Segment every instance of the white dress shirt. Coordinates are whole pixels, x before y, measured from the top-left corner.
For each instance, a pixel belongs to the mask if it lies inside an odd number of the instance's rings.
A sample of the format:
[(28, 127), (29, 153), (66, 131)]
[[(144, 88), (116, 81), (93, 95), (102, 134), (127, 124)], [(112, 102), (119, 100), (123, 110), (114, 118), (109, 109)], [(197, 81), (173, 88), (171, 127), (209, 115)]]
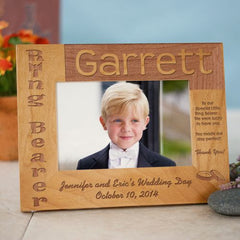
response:
[(120, 148), (116, 145), (114, 143), (110, 142), (109, 159), (108, 163), (108, 167), (109, 169), (118, 168), (137, 168), (139, 149), (139, 142), (136, 143), (128, 149), (124, 150)]

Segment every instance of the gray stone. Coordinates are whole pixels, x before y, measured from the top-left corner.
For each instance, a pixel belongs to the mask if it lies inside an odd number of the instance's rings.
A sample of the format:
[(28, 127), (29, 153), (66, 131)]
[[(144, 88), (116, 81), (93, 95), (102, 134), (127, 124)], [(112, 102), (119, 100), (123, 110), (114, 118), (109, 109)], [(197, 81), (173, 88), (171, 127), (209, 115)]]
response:
[(217, 191), (211, 194), (208, 199), (208, 205), (214, 210), (218, 213), (225, 215), (238, 216), (240, 216), (240, 188), (236, 188), (238, 189), (232, 189), (221, 191)]

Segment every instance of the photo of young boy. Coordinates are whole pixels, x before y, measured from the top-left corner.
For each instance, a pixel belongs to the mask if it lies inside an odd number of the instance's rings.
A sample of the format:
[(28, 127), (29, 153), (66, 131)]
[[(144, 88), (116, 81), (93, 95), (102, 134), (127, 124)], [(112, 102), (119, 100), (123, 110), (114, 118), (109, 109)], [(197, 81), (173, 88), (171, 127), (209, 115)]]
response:
[(143, 132), (146, 128), (150, 120), (149, 117), (149, 104), (147, 98), (137, 84), (122, 82), (113, 85), (108, 88), (107, 89), (102, 97), (100, 122), (104, 130), (106, 130), (110, 139), (110, 143), (105, 148), (98, 152), (79, 160), (77, 167), (78, 170), (87, 169), (103, 169), (126, 168), (155, 167), (159, 167), (176, 166), (175, 162), (155, 152), (151, 151), (140, 142)]

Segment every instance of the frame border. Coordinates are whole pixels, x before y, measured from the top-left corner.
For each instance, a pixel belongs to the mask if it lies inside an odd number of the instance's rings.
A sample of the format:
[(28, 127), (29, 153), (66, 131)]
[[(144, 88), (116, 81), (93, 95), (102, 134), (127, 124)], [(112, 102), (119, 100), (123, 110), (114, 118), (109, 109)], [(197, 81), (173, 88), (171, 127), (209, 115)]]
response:
[[(98, 208), (132, 206), (169, 205), (206, 203), (209, 195), (217, 189), (220, 184), (229, 181), (225, 91), (223, 57), (223, 47), (221, 43), (185, 43), (181, 44), (100, 44), (90, 45), (86, 44), (68, 45), (57, 44), (41, 45), (17, 45), (18, 106), (18, 120), (21, 210), (25, 212), (48, 210)], [(189, 80), (190, 108), (192, 148), (192, 166), (182, 167), (147, 168), (127, 169), (105, 169), (77, 171), (58, 171), (56, 101), (56, 83), (72, 81), (112, 81), (118, 81)]]

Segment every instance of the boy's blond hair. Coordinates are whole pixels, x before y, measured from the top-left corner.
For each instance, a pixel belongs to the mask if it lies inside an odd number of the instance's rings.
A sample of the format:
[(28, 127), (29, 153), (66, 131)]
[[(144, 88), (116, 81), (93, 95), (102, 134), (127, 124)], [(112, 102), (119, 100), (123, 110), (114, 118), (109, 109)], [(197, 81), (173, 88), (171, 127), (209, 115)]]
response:
[(106, 121), (108, 117), (112, 115), (121, 113), (123, 112), (131, 106), (132, 107), (137, 111), (137, 110), (141, 109), (143, 114), (143, 117), (147, 117), (149, 114), (149, 104), (147, 99), (143, 92), (139, 87), (137, 84), (129, 83), (125, 82), (121, 82), (113, 85), (108, 88), (107, 89), (104, 94), (102, 98), (101, 109), (101, 113), (104, 120), (105, 121)]

